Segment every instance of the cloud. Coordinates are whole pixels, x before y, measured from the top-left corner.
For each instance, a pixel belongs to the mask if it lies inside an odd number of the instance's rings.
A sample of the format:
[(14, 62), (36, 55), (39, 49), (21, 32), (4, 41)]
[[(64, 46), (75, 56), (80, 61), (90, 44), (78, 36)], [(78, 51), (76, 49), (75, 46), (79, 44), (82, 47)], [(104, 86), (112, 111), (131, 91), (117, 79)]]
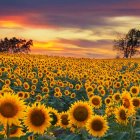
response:
[(68, 44), (77, 46), (81, 48), (94, 48), (99, 47), (105, 45), (103, 44), (109, 45), (113, 43), (112, 40), (96, 40), (98, 41), (83, 39), (78, 39), (72, 40), (68, 39), (70, 40), (66, 39), (60, 39), (62, 38), (58, 39), (58, 42), (65, 44)]
[[(25, 19), (21, 21), (26, 25), (27, 25), (39, 27), (46, 27), (44, 28), (50, 27), (77, 28), (87, 28), (99, 26), (110, 26), (110, 24), (106, 19), (107, 17), (122, 16), (139, 16), (140, 8), (140, 1), (136, 0), (131, 1), (129, 0), (118, 0), (120, 1), (110, 0), (105, 1), (103, 0), (98, 1), (84, 0), (60, 0), (62, 1), (54, 0), (32, 0), (26, 1), (10, 0), (0, 1), (0, 18), (7, 17), (14, 17), (15, 15), (19, 18), (23, 18)], [(113, 26), (119, 25), (114, 23), (112, 26), (115, 25)]]
[[(96, 1), (94, 0), (27, 0), (21, 0), (23, 1), (15, 0), (2, 0), (0, 3), (0, 37), (9, 36), (7, 37), (17, 36), (23, 38), (32, 39), (38, 42), (37, 46), (31, 50), (35, 53), (45, 53), (53, 55), (75, 56), (88, 57), (113, 57), (117, 53), (112, 51), (113, 40), (116, 36), (116, 33), (119, 32), (126, 33), (129, 29), (134, 27), (138, 27), (140, 19), (139, 12), (140, 14), (140, 1), (138, 0), (103, 0)], [(51, 45), (50, 42), (54, 42)]]

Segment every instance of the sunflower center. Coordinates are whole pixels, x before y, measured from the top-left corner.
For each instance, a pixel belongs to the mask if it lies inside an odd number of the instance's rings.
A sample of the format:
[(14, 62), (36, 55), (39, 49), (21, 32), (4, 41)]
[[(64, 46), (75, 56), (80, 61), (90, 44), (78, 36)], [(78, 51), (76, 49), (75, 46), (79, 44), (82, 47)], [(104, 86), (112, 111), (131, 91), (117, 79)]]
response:
[(92, 129), (96, 131), (101, 131), (103, 128), (103, 123), (99, 120), (93, 120), (92, 124), (90, 125), (92, 125)]
[(62, 115), (61, 117), (61, 121), (63, 125), (68, 125), (69, 124), (68, 121), (68, 115)]
[(91, 90), (93, 89), (89, 87), (87, 90), (89, 92), (93, 91)]
[(23, 94), (21, 93), (19, 93), (19, 97), (23, 97)]
[(129, 108), (130, 106), (130, 101), (128, 99), (124, 99), (124, 101), (123, 105), (125, 108)]
[(140, 103), (138, 99), (133, 99), (133, 101), (132, 101), (134, 106), (137, 107), (140, 105)]
[(109, 104), (110, 103), (110, 99), (106, 99), (106, 103)]
[(99, 99), (98, 98), (94, 98), (93, 97), (92, 102), (94, 105), (99, 105), (100, 103)]
[(31, 118), (31, 123), (35, 126), (41, 126), (45, 121), (45, 114), (40, 110), (36, 110), (32, 112), (31, 116), (30, 120)]
[(81, 106), (78, 107), (74, 110), (73, 115), (76, 120), (81, 122), (86, 120), (88, 117), (88, 111), (85, 107)]
[(116, 95), (115, 98), (115, 100), (120, 100), (120, 96), (118, 95)]
[(117, 83), (117, 87), (120, 87), (120, 83)]
[(16, 105), (9, 102), (6, 102), (0, 105), (0, 111), (1, 115), (7, 118), (11, 118), (15, 116), (17, 114), (18, 110), (18, 109)]
[(24, 95), (24, 98), (27, 98), (28, 96), (28, 94), (26, 92)]
[(48, 89), (46, 88), (45, 87), (44, 92), (48, 92)]
[(137, 89), (135, 88), (133, 88), (132, 90), (132, 94), (133, 92), (134, 94), (137, 93)]
[(122, 120), (126, 120), (126, 115), (125, 110), (121, 110), (120, 113), (120, 117)]

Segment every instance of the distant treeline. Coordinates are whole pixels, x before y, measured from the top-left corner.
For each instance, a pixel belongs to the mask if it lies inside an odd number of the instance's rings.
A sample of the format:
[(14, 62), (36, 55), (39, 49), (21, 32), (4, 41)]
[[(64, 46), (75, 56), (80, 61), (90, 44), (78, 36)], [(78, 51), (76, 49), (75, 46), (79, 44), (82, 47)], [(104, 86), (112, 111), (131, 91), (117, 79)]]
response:
[(30, 48), (33, 44), (33, 41), (31, 40), (19, 39), (15, 37), (8, 39), (7, 37), (5, 38), (0, 40), (0, 52), (13, 53), (26, 53), (30, 52)]

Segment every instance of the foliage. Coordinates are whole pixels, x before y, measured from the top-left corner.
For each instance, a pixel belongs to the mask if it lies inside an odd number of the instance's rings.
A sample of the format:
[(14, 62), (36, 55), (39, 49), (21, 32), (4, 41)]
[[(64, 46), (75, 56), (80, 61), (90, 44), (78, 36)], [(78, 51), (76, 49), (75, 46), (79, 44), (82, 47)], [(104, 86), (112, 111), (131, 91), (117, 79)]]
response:
[(19, 39), (15, 37), (9, 39), (7, 38), (5, 38), (1, 40), (0, 41), (0, 52), (6, 52), (15, 53), (19, 53), (23, 52), (24, 53), (28, 53), (30, 50), (30, 46), (34, 45), (33, 44), (33, 41), (31, 40), (26, 41), (25, 39)]
[(140, 53), (139, 52), (138, 48), (140, 47), (140, 30), (133, 28), (135, 29), (131, 29), (124, 37), (119, 37), (118, 39), (114, 40), (114, 49), (121, 52), (122, 54), (123, 52), (124, 58), (129, 58), (130, 56), (130, 58), (136, 54)]

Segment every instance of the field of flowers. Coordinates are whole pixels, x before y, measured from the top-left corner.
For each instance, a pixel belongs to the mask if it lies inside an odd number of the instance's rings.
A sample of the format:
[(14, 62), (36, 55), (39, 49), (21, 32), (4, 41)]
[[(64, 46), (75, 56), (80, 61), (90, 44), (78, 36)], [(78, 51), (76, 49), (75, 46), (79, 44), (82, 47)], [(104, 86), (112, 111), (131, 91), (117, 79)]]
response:
[(120, 59), (100, 60), (84, 58), (70, 58), (52, 56), (15, 54), (0, 54), (0, 139), (27, 140), (125, 140), (140, 140), (140, 59)]

